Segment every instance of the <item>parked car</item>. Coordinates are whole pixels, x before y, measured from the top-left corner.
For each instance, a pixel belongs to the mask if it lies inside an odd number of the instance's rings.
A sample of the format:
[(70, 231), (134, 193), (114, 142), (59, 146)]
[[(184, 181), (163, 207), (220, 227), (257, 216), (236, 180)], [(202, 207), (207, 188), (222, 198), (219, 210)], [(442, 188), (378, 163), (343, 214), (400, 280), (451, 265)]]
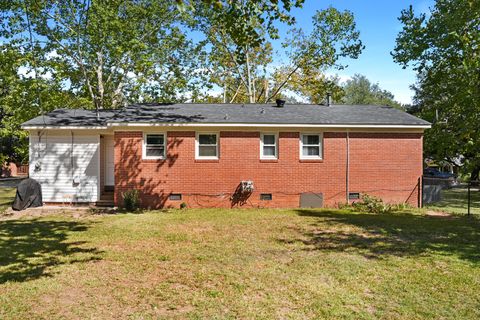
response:
[(446, 179), (451, 178), (456, 176), (452, 173), (448, 172), (442, 172), (436, 168), (428, 167), (430, 168), (425, 168), (423, 173), (424, 175), (425, 176), (437, 178), (442, 178)]
[(425, 168), (423, 172), (423, 175), (429, 180), (427, 184), (433, 184), (444, 185), (448, 187), (452, 187), (458, 185), (457, 177), (453, 173), (447, 172), (442, 172), (436, 168), (428, 167), (430, 168)]

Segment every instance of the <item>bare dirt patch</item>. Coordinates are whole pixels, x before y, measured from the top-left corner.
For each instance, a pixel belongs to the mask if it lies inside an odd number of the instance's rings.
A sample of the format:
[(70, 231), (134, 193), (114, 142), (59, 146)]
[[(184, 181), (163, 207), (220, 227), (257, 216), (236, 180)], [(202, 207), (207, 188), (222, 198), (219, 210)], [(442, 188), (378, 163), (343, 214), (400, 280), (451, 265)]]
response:
[(88, 207), (55, 206), (42, 206), (44, 207), (30, 208), (20, 211), (16, 211), (11, 208), (7, 208), (0, 216), (0, 220), (11, 220), (30, 217), (33, 218), (45, 217), (55, 215), (61, 215), (69, 217), (78, 218), (86, 217), (94, 215), (111, 214), (116, 212), (112, 209), (100, 209)]
[(426, 213), (427, 216), (435, 217), (446, 218), (450, 218), (453, 216), (449, 213), (440, 211), (428, 210)]

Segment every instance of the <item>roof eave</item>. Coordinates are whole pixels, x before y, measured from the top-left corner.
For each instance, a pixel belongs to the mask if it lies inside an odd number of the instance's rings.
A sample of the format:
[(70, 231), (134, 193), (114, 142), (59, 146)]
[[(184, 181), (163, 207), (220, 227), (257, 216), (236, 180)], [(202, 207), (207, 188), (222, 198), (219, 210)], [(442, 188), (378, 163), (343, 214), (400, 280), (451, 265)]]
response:
[(65, 125), (61, 126), (43, 125), (22, 125), (21, 128), (27, 130), (42, 130), (46, 129), (65, 130), (92, 130), (107, 129), (111, 127), (144, 127), (148, 126), (159, 127), (267, 127), (290, 128), (297, 128), (301, 127), (306, 128), (366, 128), (389, 129), (427, 129), (431, 128), (431, 124), (311, 124), (293, 123), (289, 124), (283, 123), (171, 123), (131, 122), (111, 122), (104, 126), (71, 126)]
[(42, 125), (21, 125), (21, 128), (25, 130), (95, 130), (108, 129), (108, 127), (106, 126), (70, 126), (66, 125), (62, 126)]
[(171, 123), (149, 122), (110, 122), (106, 124), (109, 127), (117, 127), (121, 126), (132, 127), (155, 126), (190, 127), (278, 127), (287, 128), (291, 127), (326, 128), (408, 128), (427, 129), (431, 128), (431, 124), (316, 124), (294, 123)]

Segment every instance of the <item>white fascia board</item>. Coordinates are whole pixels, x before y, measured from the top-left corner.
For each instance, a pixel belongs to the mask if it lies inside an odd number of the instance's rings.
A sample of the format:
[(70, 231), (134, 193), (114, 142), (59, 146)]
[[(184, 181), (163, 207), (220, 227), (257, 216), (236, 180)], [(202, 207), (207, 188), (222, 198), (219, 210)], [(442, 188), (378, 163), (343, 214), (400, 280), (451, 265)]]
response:
[(20, 128), (27, 130), (43, 130), (47, 129), (58, 130), (104, 130), (113, 127), (246, 127), (281, 128), (367, 128), (390, 129), (427, 129), (431, 128), (431, 125), (389, 125), (367, 124), (288, 124), (275, 124), (253, 123), (108, 123), (107, 126), (27, 126), (23, 126)]
[(406, 129), (410, 128), (419, 129), (426, 129), (431, 128), (431, 125), (388, 125), (366, 124), (361, 124), (357, 125), (353, 124), (275, 124), (253, 123), (138, 123), (140, 122), (132, 123), (120, 123), (108, 123), (107, 127), (148, 127), (152, 126), (157, 127), (157, 126), (168, 127), (259, 127), (282, 128), (296, 128), (300, 127), (307, 128), (383, 128), (399, 128)]
[(21, 126), (22, 129), (27, 130), (44, 130), (48, 129), (55, 130), (101, 130), (108, 129), (108, 127), (106, 126), (30, 126), (26, 125), (28, 126)]

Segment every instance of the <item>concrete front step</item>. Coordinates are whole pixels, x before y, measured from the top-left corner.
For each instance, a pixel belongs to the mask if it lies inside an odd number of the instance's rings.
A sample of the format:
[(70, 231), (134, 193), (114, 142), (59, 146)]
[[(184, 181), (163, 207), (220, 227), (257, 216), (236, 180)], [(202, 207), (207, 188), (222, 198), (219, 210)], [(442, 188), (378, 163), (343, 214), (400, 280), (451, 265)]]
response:
[(111, 200), (105, 200), (101, 199), (95, 203), (95, 206), (100, 207), (114, 207), (114, 203), (113, 199)]
[(105, 192), (101, 194), (100, 199), (100, 200), (111, 201), (113, 202), (114, 198), (114, 196), (113, 192)]

